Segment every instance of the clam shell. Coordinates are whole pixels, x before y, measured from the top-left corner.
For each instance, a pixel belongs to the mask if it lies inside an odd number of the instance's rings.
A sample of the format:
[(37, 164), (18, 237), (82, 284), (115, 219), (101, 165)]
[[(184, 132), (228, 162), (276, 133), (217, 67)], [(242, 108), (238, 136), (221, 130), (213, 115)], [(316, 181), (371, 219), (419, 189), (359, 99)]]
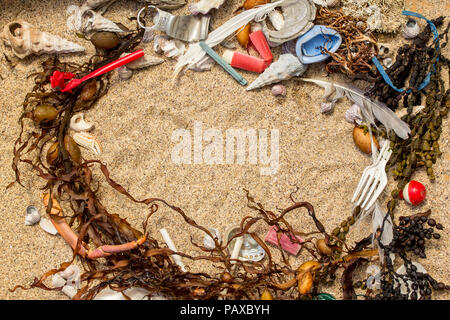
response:
[(22, 20), (18, 20), (10, 23), (5, 26), (0, 36), (0, 37), (7, 46), (11, 47), (13, 52), (18, 58), (22, 59), (32, 54), (51, 54), (55, 53), (60, 54), (65, 53), (84, 52), (85, 48), (77, 44), (46, 32), (41, 31), (29, 23)]
[(41, 218), (39, 224), (40, 227), (45, 231), (53, 235), (59, 234), (58, 233), (58, 232), (51, 221), (49, 219), (45, 218)]
[(102, 151), (102, 149), (100, 143), (96, 137), (92, 134), (87, 132), (78, 132), (73, 135), (73, 137), (74, 141), (79, 145), (94, 152), (95, 154), (100, 155)]
[(38, 209), (34, 206), (28, 206), (26, 209), (25, 225), (30, 226), (35, 224), (39, 222), (41, 218)]
[(295, 76), (300, 76), (307, 70), (307, 66), (302, 64), (297, 57), (291, 54), (284, 54), (280, 56), (279, 60), (273, 63), (252, 83), (246, 88), (247, 91), (257, 89), (273, 83), (277, 83), (284, 80), (287, 80)]
[(207, 14), (210, 10), (214, 9), (218, 9), (224, 2), (226, 0), (200, 0), (200, 1), (193, 4), (190, 4), (189, 7), (190, 12), (194, 15), (201, 14)]
[(82, 113), (77, 114), (73, 115), (70, 121), (70, 128), (75, 131), (88, 131), (92, 129), (94, 125), (90, 123), (87, 123), (84, 118), (84, 114)]

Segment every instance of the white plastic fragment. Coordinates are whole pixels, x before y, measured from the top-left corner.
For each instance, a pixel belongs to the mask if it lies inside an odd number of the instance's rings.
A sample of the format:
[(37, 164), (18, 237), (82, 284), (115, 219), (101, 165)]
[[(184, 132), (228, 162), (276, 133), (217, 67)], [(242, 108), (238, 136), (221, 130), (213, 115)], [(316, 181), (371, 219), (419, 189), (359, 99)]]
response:
[(41, 218), (40, 223), (39, 221), (39, 226), (45, 231), (53, 235), (59, 234), (58, 233), (58, 232), (50, 220), (46, 218)]
[[(172, 251), (177, 252), (177, 250), (170, 236), (165, 228), (163, 228), (159, 230), (164, 240), (168, 246)], [(185, 266), (183, 262), (181, 257), (178, 255), (172, 255), (173, 258), (176, 264), (181, 268), (183, 272), (186, 272)]]

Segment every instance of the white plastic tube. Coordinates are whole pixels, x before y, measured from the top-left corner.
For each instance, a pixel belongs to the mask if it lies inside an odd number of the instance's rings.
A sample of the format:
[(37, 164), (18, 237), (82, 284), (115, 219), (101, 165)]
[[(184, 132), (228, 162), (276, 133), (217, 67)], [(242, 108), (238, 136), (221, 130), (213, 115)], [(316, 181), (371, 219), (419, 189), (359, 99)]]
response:
[[(166, 243), (171, 250), (177, 252), (177, 250), (170, 236), (165, 228), (163, 228), (159, 230), (162, 235), (163, 238)], [(181, 268), (183, 272), (186, 272), (185, 266), (180, 256), (174, 254), (172, 256), (176, 264)]]

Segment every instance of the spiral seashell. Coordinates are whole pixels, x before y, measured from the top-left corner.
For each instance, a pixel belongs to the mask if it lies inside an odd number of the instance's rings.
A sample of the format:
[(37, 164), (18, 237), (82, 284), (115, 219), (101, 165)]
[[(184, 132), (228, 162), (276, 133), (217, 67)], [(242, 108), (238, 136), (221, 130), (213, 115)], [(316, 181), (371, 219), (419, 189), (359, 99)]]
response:
[(118, 73), (121, 80), (127, 80), (131, 78), (133, 74), (133, 71), (128, 68), (126, 67), (128, 66), (122, 66), (118, 68)]
[(405, 39), (412, 39), (416, 37), (420, 34), (420, 28), (418, 23), (415, 19), (411, 18), (409, 18), (403, 29), (403, 35)]
[(277, 84), (272, 87), (272, 94), (275, 96), (286, 96), (287, 90), (285, 86), (283, 85)]
[(277, 83), (284, 80), (287, 80), (295, 76), (300, 76), (307, 70), (307, 66), (302, 64), (297, 57), (291, 54), (284, 54), (279, 57), (279, 60), (273, 63), (252, 83), (246, 88), (247, 91), (257, 89), (273, 83)]
[(92, 32), (112, 32), (119, 33), (124, 32), (118, 25), (94, 11), (92, 10), (86, 10), (81, 12), (81, 30), (80, 31), (85, 34), (88, 34)]
[(80, 146), (90, 150), (94, 152), (95, 154), (100, 155), (102, 151), (101, 145), (100, 144), (98, 140), (93, 134), (86, 132), (78, 132), (73, 135), (73, 137), (74, 141)]
[(26, 209), (25, 225), (30, 226), (35, 224), (39, 222), (41, 218), (38, 209), (34, 206), (28, 206)]
[(84, 119), (84, 114), (82, 113), (78, 113), (80, 114), (73, 115), (70, 121), (70, 128), (75, 131), (90, 131), (94, 126), (93, 124), (89, 123), (87, 123)]
[(43, 32), (36, 28), (32, 25), (22, 20), (18, 20), (10, 23), (5, 26), (0, 36), (0, 37), (6, 45), (11, 47), (13, 52), (18, 58), (22, 59), (32, 54), (51, 54), (55, 53), (59, 54), (66, 53), (82, 52), (86, 50), (82, 46), (46, 32)]

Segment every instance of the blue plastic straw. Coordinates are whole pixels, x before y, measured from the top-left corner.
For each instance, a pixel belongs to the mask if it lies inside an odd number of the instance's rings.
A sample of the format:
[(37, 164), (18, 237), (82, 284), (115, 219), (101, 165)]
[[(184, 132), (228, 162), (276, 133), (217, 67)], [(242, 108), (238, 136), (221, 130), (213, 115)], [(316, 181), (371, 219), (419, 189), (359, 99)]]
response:
[(204, 42), (200, 42), (199, 44), (202, 49), (213, 59), (226, 71), (237, 81), (242, 85), (244, 86), (248, 84), (247, 80), (242, 77), (235, 69), (224, 60), (211, 48)]
[[(434, 41), (436, 44), (436, 52), (440, 49), (439, 39), (439, 35), (437, 30), (435, 26), (432, 21), (417, 13), (409, 11), (403, 11), (402, 14), (408, 16), (414, 16), (426, 20), (434, 36)], [(379, 61), (376, 57), (372, 57), (372, 61), (377, 68), (381, 75), (385, 81), (391, 88), (400, 93), (404, 93), (405, 89), (400, 89), (395, 86), (392, 82), (388, 75)], [(426, 77), (422, 83), (421, 83), (417, 89), (420, 91), (428, 85), (430, 81), (431, 76), (436, 70), (435, 64), (433, 64), (433, 71), (428, 73)], [(409, 93), (413, 90), (409, 89), (406, 93)], [(437, 57), (437, 61), (439, 61), (439, 57)]]

